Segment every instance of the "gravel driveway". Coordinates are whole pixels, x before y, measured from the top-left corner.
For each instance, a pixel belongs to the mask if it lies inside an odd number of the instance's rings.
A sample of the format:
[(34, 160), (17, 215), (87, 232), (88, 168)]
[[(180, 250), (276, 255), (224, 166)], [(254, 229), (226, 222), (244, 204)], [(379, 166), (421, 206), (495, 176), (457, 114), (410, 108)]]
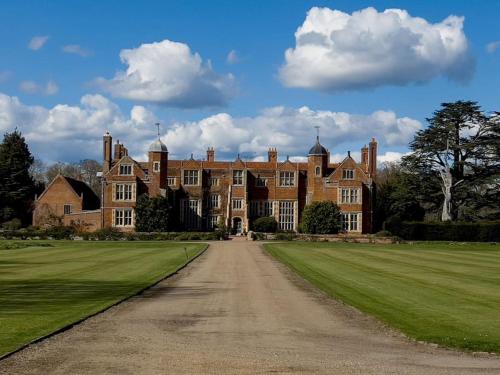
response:
[(282, 373), (363, 374), (471, 374), (481, 373), (500, 374), (500, 357), (481, 357), (410, 342), (400, 335), (384, 328), (373, 319), (324, 296), (264, 253), (257, 243), (241, 241), (212, 242), (210, 248), (199, 258), (177, 275), (160, 283), (143, 294), (133, 298), (67, 331), (28, 348), (0, 362), (0, 374), (249, 374)]

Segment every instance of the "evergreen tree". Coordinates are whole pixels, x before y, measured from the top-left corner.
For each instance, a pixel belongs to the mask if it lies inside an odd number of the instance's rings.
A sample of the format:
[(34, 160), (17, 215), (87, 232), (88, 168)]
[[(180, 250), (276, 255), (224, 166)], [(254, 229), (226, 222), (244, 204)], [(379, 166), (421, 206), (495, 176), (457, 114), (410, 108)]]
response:
[(337, 205), (330, 201), (324, 201), (320, 202), (314, 202), (306, 206), (302, 215), (302, 229), (305, 233), (318, 234), (336, 234), (340, 229), (340, 211)]
[(0, 222), (4, 222), (16, 218), (21, 220), (24, 225), (29, 224), (31, 215), (32, 203), (34, 198), (35, 188), (35, 184), (30, 172), (30, 168), (34, 161), (24, 138), (17, 129), (13, 133), (5, 133), (3, 141), (0, 145)]
[(499, 204), (490, 198), (499, 189), (498, 166), (498, 154), (495, 158), (494, 150), (498, 145), (498, 132), (499, 122), (485, 115), (477, 103), (470, 101), (459, 101), (452, 103), (443, 103), (440, 109), (435, 112), (432, 118), (427, 119), (429, 126), (416, 134), (415, 138), (410, 144), (413, 154), (403, 158), (403, 164), (408, 170), (413, 172), (416, 178), (420, 178), (420, 187), (427, 191), (421, 196), (425, 197), (441, 191), (442, 220), (472, 220), (487, 216), (487, 212), (491, 212)]
[(152, 198), (144, 194), (138, 198), (135, 209), (136, 223), (135, 225), (138, 232), (164, 232), (169, 230), (170, 218), (170, 206), (167, 198), (165, 197), (159, 196)]
[(375, 205), (375, 231), (382, 229), (384, 222), (391, 218), (396, 218), (407, 221), (419, 221), (423, 219), (425, 214), (425, 210), (420, 204), (415, 193), (418, 182), (411, 173), (409, 173), (402, 168), (400, 164), (396, 163), (387, 163), (377, 174), (377, 189)]

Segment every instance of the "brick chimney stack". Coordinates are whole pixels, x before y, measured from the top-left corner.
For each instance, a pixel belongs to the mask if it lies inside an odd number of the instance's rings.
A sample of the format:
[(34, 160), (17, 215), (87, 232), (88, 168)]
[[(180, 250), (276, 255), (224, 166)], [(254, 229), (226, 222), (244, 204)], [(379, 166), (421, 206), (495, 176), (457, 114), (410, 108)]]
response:
[(209, 147), (207, 150), (207, 161), (210, 162), (214, 162), (215, 160), (215, 151), (213, 147)]
[(367, 146), (365, 144), (364, 146), (361, 150), (361, 162), (362, 168), (367, 174), (368, 170), (369, 151), (369, 150)]
[(269, 148), (268, 153), (268, 162), (277, 162), (278, 158), (278, 153), (276, 148)]
[(373, 137), (371, 141), (369, 144), (369, 150), (368, 167), (368, 171), (371, 177), (375, 177), (377, 172), (377, 141)]
[(103, 173), (104, 173), (108, 172), (111, 167), (112, 155), (112, 137), (109, 132), (106, 132), (103, 137)]

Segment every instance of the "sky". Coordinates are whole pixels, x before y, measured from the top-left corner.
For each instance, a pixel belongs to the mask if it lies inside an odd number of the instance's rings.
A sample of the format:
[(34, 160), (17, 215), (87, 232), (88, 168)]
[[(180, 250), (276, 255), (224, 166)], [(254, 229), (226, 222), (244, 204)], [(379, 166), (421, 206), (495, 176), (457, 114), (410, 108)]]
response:
[(215, 146), (217, 159), (232, 160), (239, 154), (246, 160), (263, 160), (269, 147), (277, 147), (281, 158), (303, 159), (314, 142), (318, 125), (322, 143), (330, 150), (332, 161), (342, 159), (350, 149), (355, 158), (359, 156), (359, 149), (374, 136), (378, 142), (381, 161), (396, 160), (408, 151), (408, 143), (442, 102), (461, 100), (477, 100), (486, 112), (500, 110), (500, 27), (497, 16), (500, 12), (500, 1), (352, 1), (21, 1), (4, 0), (0, 4), (0, 130), (3, 134), (18, 128), (26, 138), (35, 157), (47, 162), (72, 162), (87, 158), (102, 160), (102, 134), (108, 131), (128, 148), (131, 155), (143, 160), (149, 144), (156, 138), (156, 122), (161, 123), (161, 138), (168, 148), (170, 158), (204, 158), (206, 147)]

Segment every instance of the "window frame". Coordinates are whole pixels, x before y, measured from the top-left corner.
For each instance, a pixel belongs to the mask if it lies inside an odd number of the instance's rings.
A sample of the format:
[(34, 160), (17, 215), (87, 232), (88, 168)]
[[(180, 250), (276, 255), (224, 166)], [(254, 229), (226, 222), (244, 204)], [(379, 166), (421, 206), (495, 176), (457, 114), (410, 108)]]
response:
[(118, 208), (114, 209), (114, 226), (117, 227), (132, 227), (134, 224), (134, 210), (131, 208)]
[(153, 164), (153, 172), (160, 172), (161, 166), (160, 162), (158, 161), (154, 161)]
[(220, 194), (210, 194), (208, 204), (209, 208), (220, 208)]
[[(123, 176), (132, 176), (133, 174), (133, 168), (132, 164), (120, 164), (118, 168), (118, 175)], [(129, 173), (124, 173), (125, 168), (126, 169), (129, 170)]]
[(210, 187), (219, 186), (220, 180), (220, 178), (218, 177), (210, 177), (208, 183)]
[(354, 169), (344, 169), (343, 167), (342, 172), (342, 179), (345, 180), (354, 180), (355, 178), (355, 173)]
[(63, 207), (63, 211), (64, 215), (68, 215), (71, 214), (72, 210), (72, 205), (70, 204), (64, 204)]
[[(169, 176), (167, 178), (167, 186), (176, 186), (176, 178), (174, 175), (173, 177)], [(173, 181), (172, 183), (170, 182)]]
[(114, 183), (113, 201), (126, 202), (130, 202), (135, 200), (135, 187), (134, 189), (135, 184), (131, 183)]
[(295, 171), (280, 171), (279, 174), (279, 186), (282, 187), (294, 187), (296, 186), (295, 175), (296, 177)]
[(280, 230), (291, 231), (295, 230), (295, 206), (294, 201), (286, 200), (279, 200), (279, 213), (278, 218), (279, 218), (278, 222)]
[[(361, 189), (359, 188), (343, 187), (341, 188), (340, 189), (339, 200), (340, 204), (361, 204)], [(354, 200), (352, 199), (355, 198)]]
[(243, 186), (244, 184), (243, 170), (233, 170), (232, 183), (232, 185), (237, 186)]
[[(186, 186), (198, 186), (199, 184), (199, 170), (194, 169), (196, 170), (184, 170), (183, 173), (183, 185)], [(194, 173), (194, 174), (191, 173), (195, 172)]]
[[(239, 198), (232, 198), (231, 203), (231, 209), (234, 210), (242, 210), (245, 208), (243, 208), (244, 206), (243, 199)], [(239, 204), (237, 205), (234, 203), (239, 202)]]

